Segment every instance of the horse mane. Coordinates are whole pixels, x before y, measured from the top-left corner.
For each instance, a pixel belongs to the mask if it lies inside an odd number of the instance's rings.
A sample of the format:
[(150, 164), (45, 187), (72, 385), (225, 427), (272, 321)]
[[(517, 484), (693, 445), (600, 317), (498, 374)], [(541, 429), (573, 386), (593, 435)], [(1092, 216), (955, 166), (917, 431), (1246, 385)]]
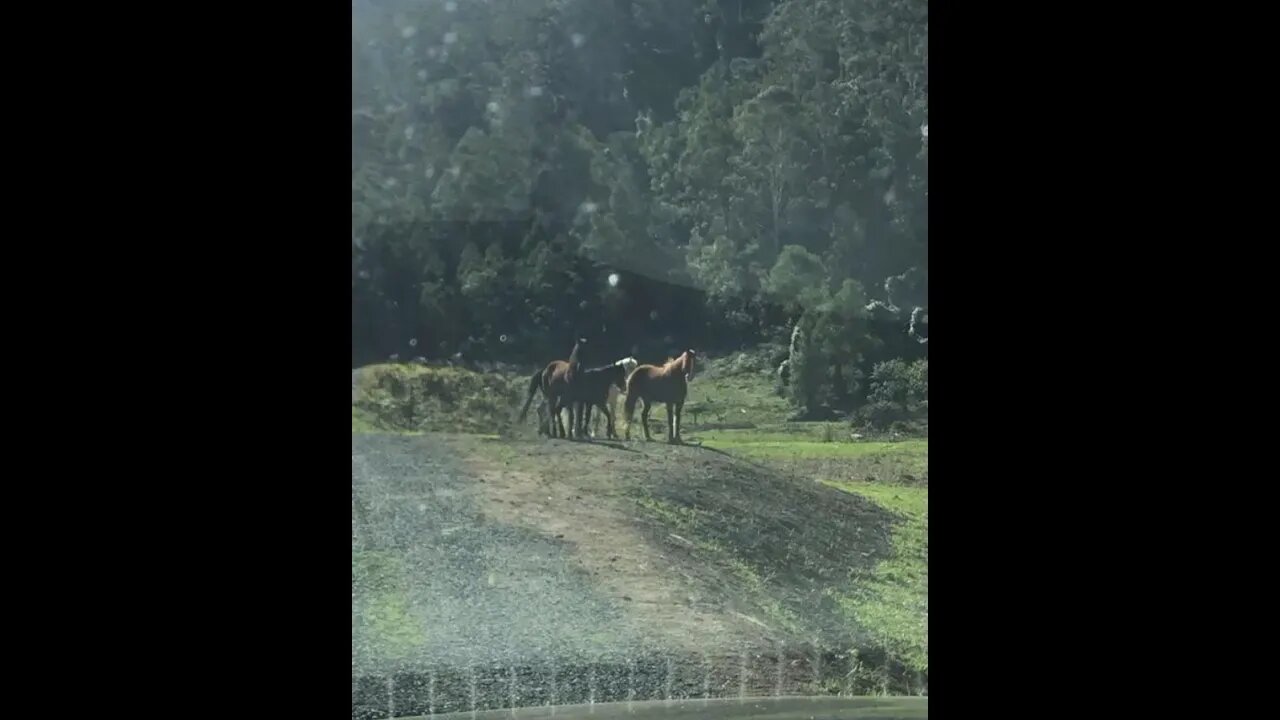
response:
[(575, 343), (571, 351), (568, 361), (568, 368), (566, 374), (566, 380), (572, 382), (575, 374), (579, 371), (581, 363), (580, 354), (580, 345), (585, 343), (585, 339), (579, 338)]
[(669, 358), (667, 362), (659, 368), (660, 372), (664, 374), (670, 374), (679, 369), (683, 374), (687, 375), (696, 353), (692, 350), (686, 350), (675, 358)]

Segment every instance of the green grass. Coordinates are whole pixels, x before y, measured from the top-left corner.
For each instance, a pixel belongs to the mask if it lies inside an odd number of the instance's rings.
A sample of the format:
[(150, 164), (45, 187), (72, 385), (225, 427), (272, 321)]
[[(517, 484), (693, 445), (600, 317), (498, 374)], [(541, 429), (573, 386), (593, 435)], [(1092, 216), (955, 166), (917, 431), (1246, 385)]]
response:
[(773, 376), (771, 372), (753, 369), (734, 370), (734, 357), (711, 360), (690, 384), (682, 418), (689, 428), (709, 424), (750, 424), (758, 426), (778, 423), (794, 412), (787, 400), (773, 392)]
[(723, 430), (698, 434), (704, 445), (738, 456), (795, 471), (802, 467), (824, 484), (862, 496), (904, 518), (891, 533), (892, 556), (878, 563), (871, 571), (851, 577), (847, 591), (836, 594), (835, 599), (851, 621), (868, 631), (872, 637), (912, 669), (928, 671), (925, 617), (927, 613), (928, 580), (927, 537), (928, 488), (901, 484), (898, 480), (904, 476), (928, 477), (928, 440), (911, 440), (900, 442), (824, 442), (813, 439), (811, 434), (774, 430)]
[(370, 644), (376, 646), (384, 659), (397, 660), (408, 656), (423, 644), (427, 632), (417, 616), (413, 614), (403, 578), (404, 569), (399, 558), (392, 553), (384, 551), (352, 551), (352, 583), (364, 588), (361, 605), (352, 608), (356, 615), (354, 622), (363, 627), (363, 634), (375, 641)]
[(410, 364), (379, 364), (361, 368), (352, 406), (352, 432), (412, 432), (433, 431), (492, 434), (510, 426), (518, 413), (522, 387), (528, 378), (492, 373), (481, 373), (455, 367), (428, 367)]
[[(697, 429), (686, 406), (686, 437), (713, 449), (794, 472), (847, 492), (855, 493), (904, 518), (891, 532), (892, 554), (869, 570), (850, 577), (847, 589), (833, 597), (852, 622), (870, 633), (873, 639), (914, 670), (928, 671), (926, 616), (928, 591), (927, 524), (928, 488), (919, 486), (928, 476), (928, 440), (918, 439), (890, 442), (854, 439), (847, 423), (798, 423), (785, 421), (793, 409), (774, 392), (772, 376), (757, 371), (724, 375), (713, 370), (704, 381), (691, 384), (690, 401), (707, 398), (719, 400), (727, 422), (750, 422), (754, 429)], [(704, 409), (699, 418), (702, 425), (721, 422)]]
[(892, 531), (893, 554), (864, 576), (851, 578), (851, 589), (836, 599), (853, 620), (870, 632), (908, 666), (921, 671), (928, 671), (927, 636), (928, 561), (928, 489), (876, 483), (826, 481), (828, 485), (860, 495), (903, 516), (905, 520)]

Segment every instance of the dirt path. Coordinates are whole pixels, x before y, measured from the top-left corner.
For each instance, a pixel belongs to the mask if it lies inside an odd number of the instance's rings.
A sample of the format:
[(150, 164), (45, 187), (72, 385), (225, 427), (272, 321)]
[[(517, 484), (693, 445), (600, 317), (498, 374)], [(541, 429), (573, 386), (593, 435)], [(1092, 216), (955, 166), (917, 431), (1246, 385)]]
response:
[(694, 542), (645, 517), (634, 493), (645, 488), (644, 474), (670, 472), (656, 446), (636, 448), (598, 442), (590, 447), (554, 439), (520, 447), (521, 462), (501, 454), (491, 460), (481, 453), (468, 463), (484, 478), (483, 492), (495, 520), (564, 542), (569, 561), (589, 575), (595, 588), (615, 603), (622, 603), (627, 617), (664, 646), (682, 648), (686, 653), (699, 653), (717, 645), (727, 648), (760, 641), (764, 624), (730, 608), (717, 587), (709, 587), (706, 572), (689, 562)]

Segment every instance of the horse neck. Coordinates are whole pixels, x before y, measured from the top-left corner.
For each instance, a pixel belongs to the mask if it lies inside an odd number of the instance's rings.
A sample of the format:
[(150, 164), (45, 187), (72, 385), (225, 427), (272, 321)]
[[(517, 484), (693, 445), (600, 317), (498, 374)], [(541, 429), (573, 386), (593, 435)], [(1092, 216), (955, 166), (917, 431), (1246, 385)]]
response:
[(687, 352), (683, 353), (673, 362), (671, 367), (672, 371), (678, 370), (680, 377), (684, 377), (688, 374), (689, 368), (689, 357)]

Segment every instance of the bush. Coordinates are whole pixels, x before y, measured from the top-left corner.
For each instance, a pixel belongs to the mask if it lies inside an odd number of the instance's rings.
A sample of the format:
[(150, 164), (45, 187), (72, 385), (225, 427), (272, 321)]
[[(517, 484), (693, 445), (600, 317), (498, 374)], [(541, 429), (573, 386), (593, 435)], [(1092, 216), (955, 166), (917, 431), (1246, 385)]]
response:
[(921, 427), (927, 428), (928, 408), (928, 360), (924, 359), (909, 363), (896, 359), (879, 363), (873, 368), (867, 404), (857, 410), (854, 415), (855, 421), (875, 430), (919, 431)]

